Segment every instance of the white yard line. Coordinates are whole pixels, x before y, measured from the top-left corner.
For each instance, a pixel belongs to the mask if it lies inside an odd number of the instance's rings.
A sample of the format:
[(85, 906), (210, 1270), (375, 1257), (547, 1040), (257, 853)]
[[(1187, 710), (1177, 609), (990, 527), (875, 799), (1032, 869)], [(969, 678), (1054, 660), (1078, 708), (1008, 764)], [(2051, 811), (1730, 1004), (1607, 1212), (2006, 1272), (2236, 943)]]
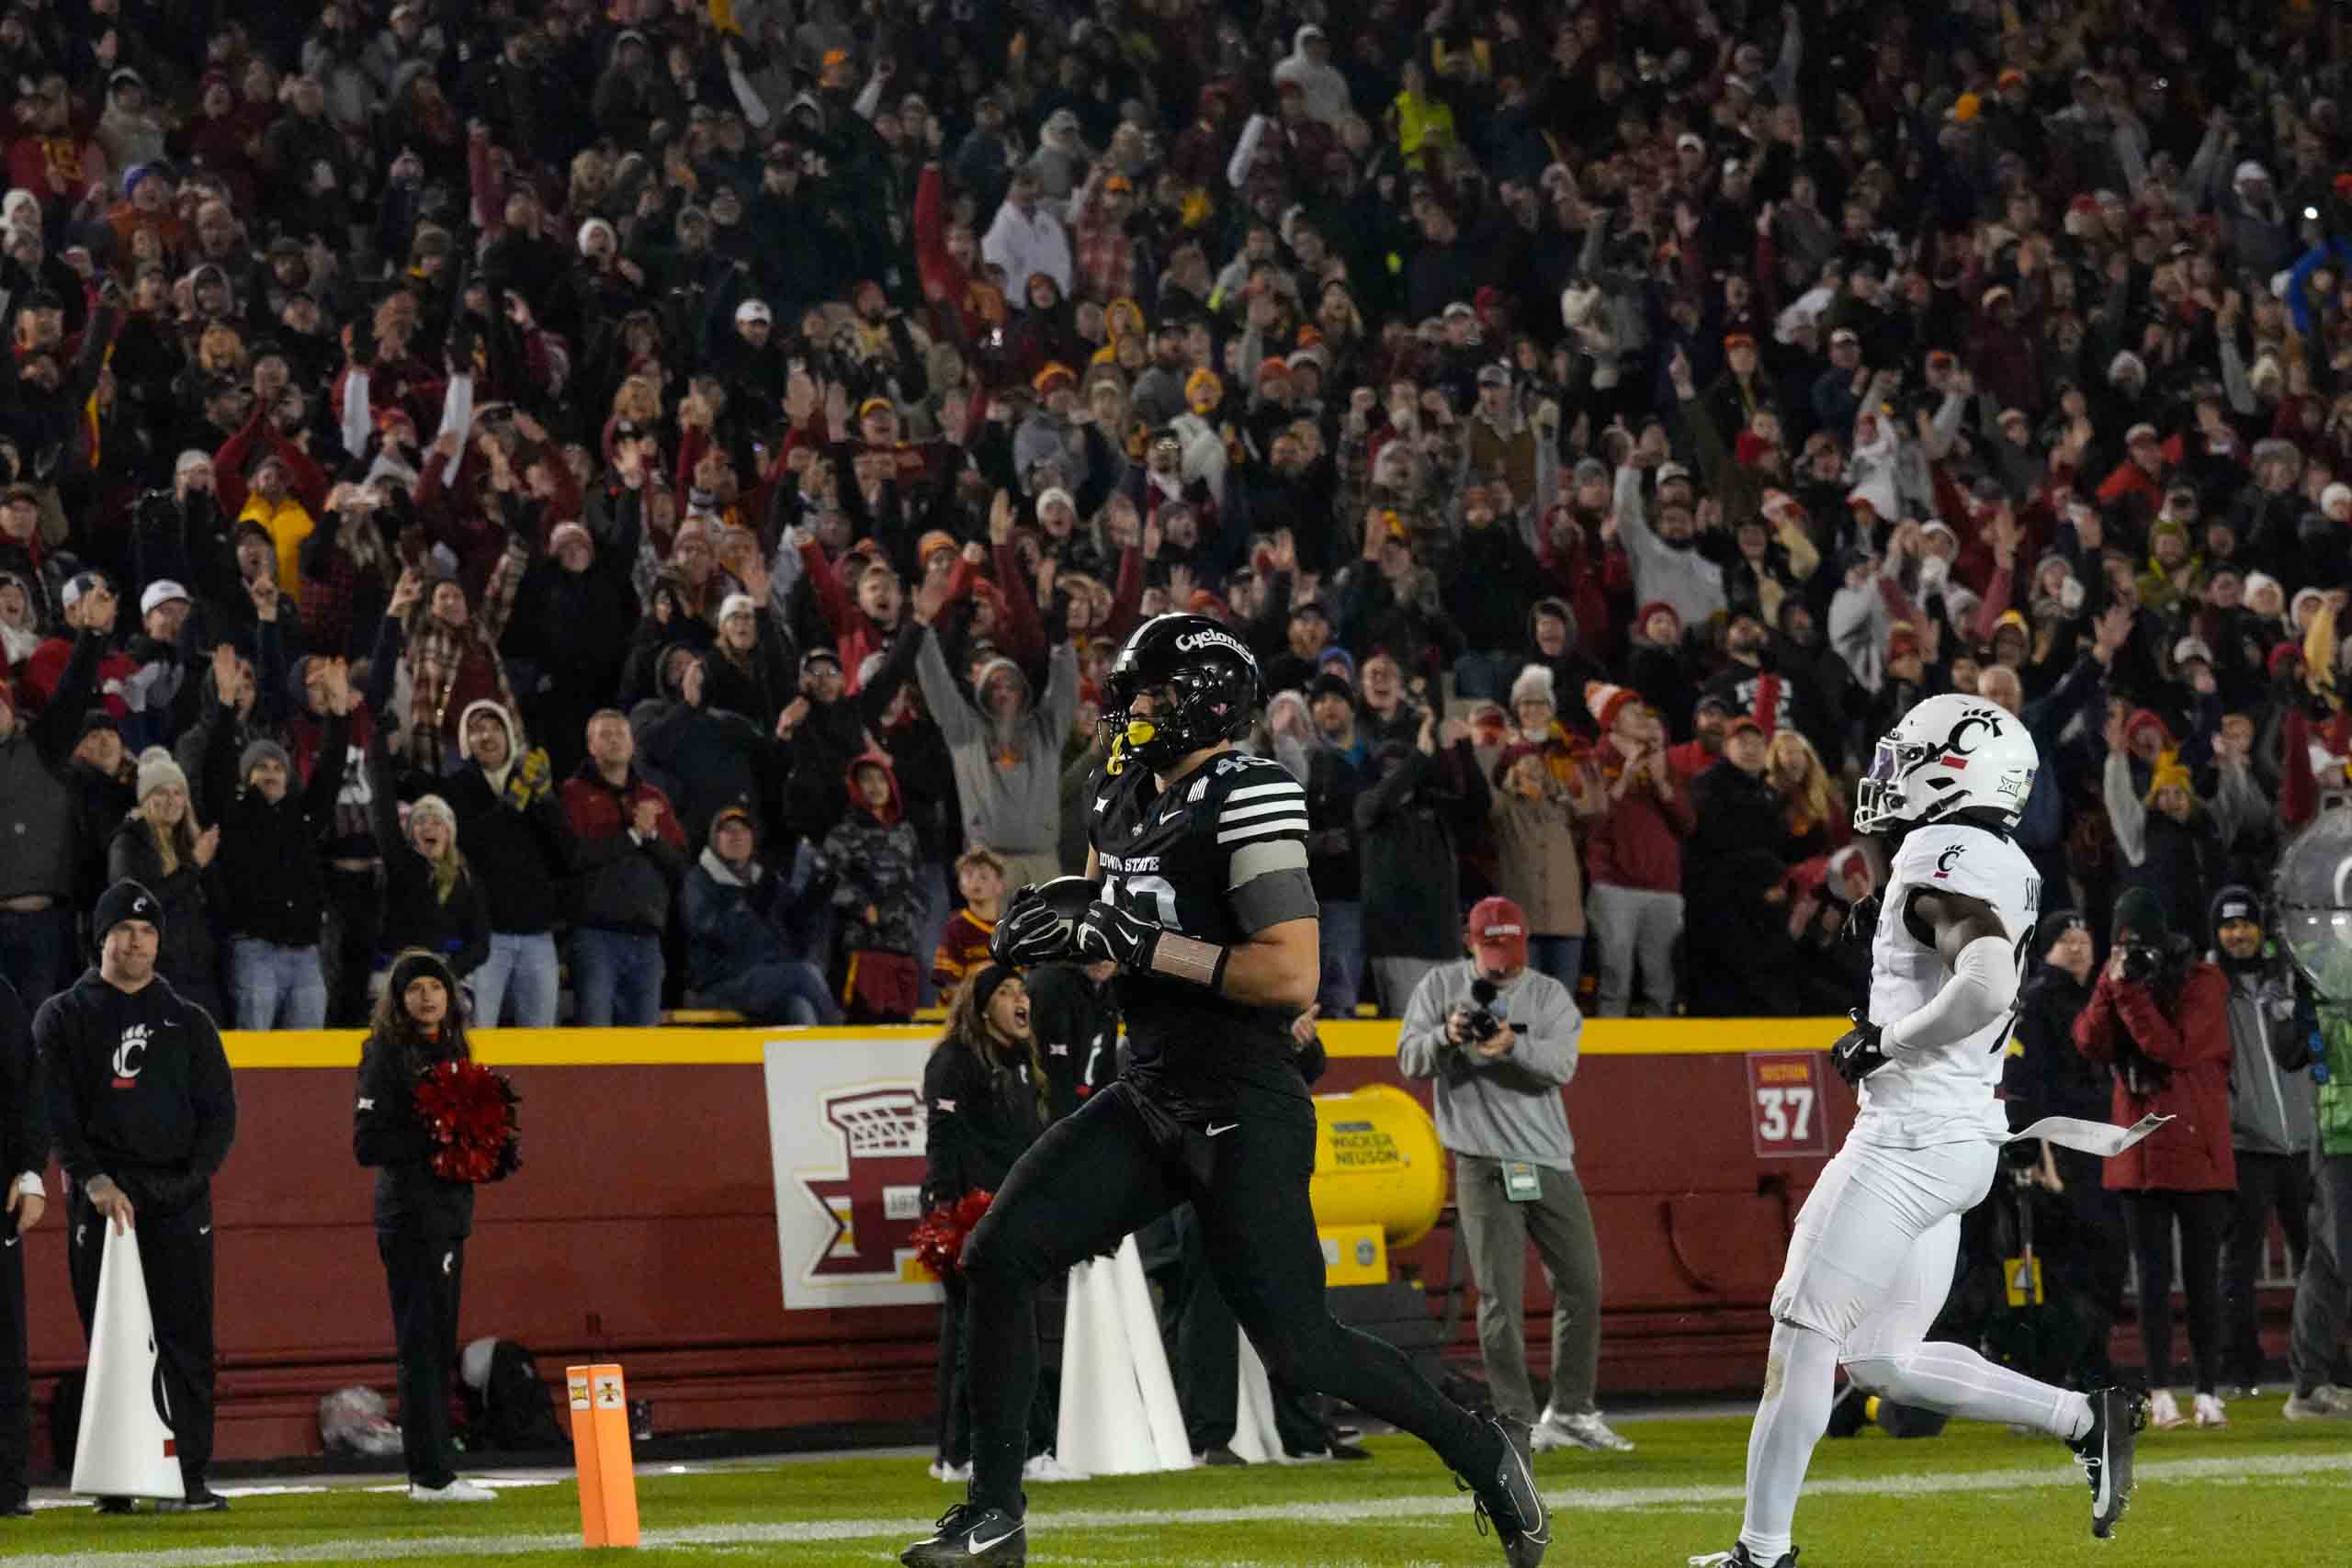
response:
[[(247, 1564), (397, 1561), (441, 1555), (489, 1558), (573, 1550), (578, 1535), (565, 1532), (390, 1540), (361, 1536), (279, 1549), (214, 1547), (168, 1551), (87, 1551), (0, 1558), (0, 1568), (243, 1568)], [(1032, 1512), (1029, 1519), (1038, 1534), (1089, 1529), (1150, 1529), (1262, 1523), (1351, 1525), (1369, 1519), (1412, 1520), (1468, 1514), (1466, 1498), (1425, 1495), (1331, 1502), (1158, 1509), (1072, 1509)], [(742, 1548), (921, 1537), (932, 1528), (924, 1519), (884, 1517), (646, 1530), (642, 1546), (732, 1555)], [(1825, 1478), (1807, 1483), (1806, 1496), (1893, 1498), (2022, 1490), (2083, 1489), (2084, 1482), (2071, 1464), (1976, 1472), (1918, 1472), (1888, 1476)], [(2345, 1476), (2352, 1472), (2352, 1452), (2149, 1461), (2136, 1467), (2140, 1483), (2249, 1483)], [(1611, 1511), (1673, 1511), (1740, 1503), (1741, 1486), (1716, 1484), (1549, 1490), (1544, 1495), (1571, 1540), (1577, 1514)]]

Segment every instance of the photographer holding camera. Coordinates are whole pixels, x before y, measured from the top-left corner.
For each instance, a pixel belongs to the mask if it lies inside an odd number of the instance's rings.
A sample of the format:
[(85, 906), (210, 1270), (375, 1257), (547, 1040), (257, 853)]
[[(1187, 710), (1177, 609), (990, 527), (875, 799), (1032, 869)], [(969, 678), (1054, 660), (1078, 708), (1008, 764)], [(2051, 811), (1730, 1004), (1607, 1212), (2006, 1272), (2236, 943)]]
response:
[[(1493, 1404), (1504, 1422), (1532, 1427), (1535, 1451), (1571, 1447), (1622, 1452), (1634, 1446), (1606, 1426), (1593, 1401), (1600, 1337), (1600, 1262), (1589, 1207), (1573, 1168), (1574, 1145), (1560, 1091), (1574, 1075), (1582, 1020), (1565, 985), (1528, 967), (1527, 920), (1518, 905), (1490, 897), (1472, 908), (1465, 937), (1469, 959), (1444, 964), (1425, 976), (1409, 999), (1398, 1044), (1399, 1067), (1408, 1077), (1432, 1078), (1439, 1138), (1454, 1157), (1459, 1223), (1477, 1288), (1479, 1338)], [(1551, 1402), (1537, 1418), (1521, 1323), (1527, 1245), (1532, 1236), (1555, 1292)]]
[(2121, 1126), (2153, 1113), (2178, 1120), (2106, 1163), (2105, 1186), (2123, 1195), (2126, 1224), (2139, 1269), (2139, 1313), (2151, 1394), (2149, 1421), (2161, 1428), (2183, 1423), (2172, 1393), (2171, 1323), (2172, 1233), (2177, 1221), (2196, 1382), (2195, 1420), (2200, 1427), (2228, 1425), (2218, 1393), (2220, 1368), (2219, 1261), (2235, 1189), (2229, 1077), (2233, 1059), (2229, 980), (2217, 965), (2197, 959), (2187, 938), (2174, 934), (2162, 899), (2145, 888), (2132, 887), (2115, 902), (2111, 956), (2073, 1032), (2080, 1053), (2113, 1068), (2112, 1117)]

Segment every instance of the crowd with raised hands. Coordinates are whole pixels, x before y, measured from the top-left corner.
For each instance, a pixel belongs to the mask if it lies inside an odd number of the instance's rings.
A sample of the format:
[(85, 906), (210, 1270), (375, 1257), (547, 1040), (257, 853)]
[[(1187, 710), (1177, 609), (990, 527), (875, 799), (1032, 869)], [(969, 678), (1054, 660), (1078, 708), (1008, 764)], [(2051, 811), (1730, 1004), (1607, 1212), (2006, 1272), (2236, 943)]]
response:
[(2031, 730), (2043, 764), (2018, 832), (2055, 908), (2091, 918), (2139, 887), (2199, 942), (2219, 889), (2260, 883), (2281, 836), (2348, 792), (2343, 615), (2352, 559), (2352, 186), (2340, 25), (2324, 7), (1657, 4), (1163, 0), (344, 0), (315, 9), (22, 0), (0, 17), (0, 302), (14, 363), (0, 404), (0, 965), (34, 1005), (83, 968), (85, 915), (110, 874), (135, 874), (171, 908), (164, 972), (241, 1028), (360, 1024), (397, 952), (435, 952), (469, 988), (476, 1024), (635, 1023), (695, 1007), (783, 1024), (906, 1018), (962, 971), (943, 940), (992, 919), (955, 870), (985, 849), (1007, 890), (1080, 865), (1098, 690), (1125, 636), (1170, 608), (1217, 616), (1256, 650), (1272, 697), (1260, 749), (1307, 785), (1329, 1016), (1401, 1002), (1489, 892), (1528, 911), (1532, 959), (1602, 1013), (1841, 1013), (1860, 976), (1837, 930), (1884, 870), (1847, 807), (1875, 738), (1923, 695), (1967, 692)]

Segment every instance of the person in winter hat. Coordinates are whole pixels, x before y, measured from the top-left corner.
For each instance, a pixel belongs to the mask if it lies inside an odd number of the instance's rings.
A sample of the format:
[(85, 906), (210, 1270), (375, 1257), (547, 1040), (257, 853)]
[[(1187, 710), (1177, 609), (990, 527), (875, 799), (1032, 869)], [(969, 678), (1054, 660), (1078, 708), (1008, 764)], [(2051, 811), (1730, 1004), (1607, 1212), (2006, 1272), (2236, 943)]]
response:
[(2188, 1306), (2199, 1426), (2227, 1424), (2219, 1396), (2222, 1341), (2219, 1307), (2219, 1265), (2236, 1176), (2231, 1135), (2229, 982), (2220, 968), (2197, 957), (2187, 939), (2175, 934), (2165, 900), (2146, 886), (2128, 887), (2115, 903), (2111, 956), (2072, 1032), (2078, 1051), (2113, 1069), (2112, 1120), (2129, 1126), (2150, 1113), (2176, 1117), (2176, 1125), (2106, 1162), (2104, 1183), (2124, 1196), (2126, 1223), (2141, 1271), (2141, 1333), (2151, 1390), (2150, 1422), (2160, 1427), (2183, 1424), (2174, 1395), (2170, 1303), (2176, 1225), (2180, 1233), (2181, 1272)]
[(438, 955), (459, 979), (474, 971), (488, 956), (490, 931), (485, 893), (459, 848), (458, 819), (448, 802), (438, 795), (424, 795), (413, 801), (402, 823), (396, 782), (381, 737), (371, 741), (368, 754), (371, 813), (384, 865), (383, 919), (379, 941), (390, 951), (420, 950)]
[(209, 1013), (189, 1004), (156, 969), (156, 958), (168, 921), (160, 899), (136, 882), (119, 881), (97, 898), (90, 921), (98, 960), (75, 984), (41, 1005), (32, 1029), (47, 1093), (49, 1131), (69, 1185), (64, 1219), (69, 1278), (85, 1337), (92, 1333), (109, 1227), (135, 1239), (149, 1299), (160, 1397), (167, 1400), (184, 1498), (170, 1505), (175, 1511), (215, 1511), (227, 1506), (206, 1482), (213, 1446), (215, 1345), (211, 1179), (230, 1153), (237, 1128), (234, 1082), (218, 1029)]
[(476, 1206), (473, 1183), (450, 1179), (432, 1168), (438, 1145), (415, 1100), (420, 1077), (440, 1063), (470, 1061), (463, 998), (457, 977), (436, 953), (411, 948), (394, 958), (376, 1004), (359, 1067), (352, 1145), (358, 1164), (377, 1170), (373, 1213), (391, 1303), (401, 1403), (401, 1433), (411, 1500), (424, 1502), (493, 1501), (492, 1493), (458, 1476), (448, 1416), (448, 1391), (455, 1360), (465, 1248)]
[(2229, 981), (2228, 1020), (2232, 1043), (2231, 1089), (2232, 1139), (2236, 1185), (2222, 1279), (2225, 1375), (2232, 1383), (2251, 1388), (2261, 1382), (2264, 1353), (2260, 1343), (2256, 1283), (2274, 1214), (2286, 1236), (2294, 1271), (2300, 1272), (2308, 1254), (2315, 1106), (2299, 1069), (2310, 1054), (2303, 1029), (2297, 1023), (2295, 972), (2285, 955), (2267, 952), (2262, 897), (2250, 887), (2233, 884), (2217, 892), (2208, 910), (2213, 945), (2207, 957)]
[(808, 959), (809, 929), (824, 900), (829, 879), (821, 858), (803, 844), (787, 863), (771, 868), (759, 859), (757, 825), (745, 808), (730, 806), (715, 814), (706, 846), (685, 880), (682, 901), (689, 944), (689, 987), (703, 1004), (739, 1011), (755, 1024), (838, 1025), (842, 1015), (820, 966)]
[(221, 839), (219, 827), (200, 828), (192, 807), (187, 776), (169, 751), (153, 746), (138, 756), (135, 792), (138, 805), (117, 828), (107, 851), (109, 882), (134, 881), (152, 890), (164, 911), (156, 968), (182, 995), (218, 1020), (226, 1015), (218, 976), (218, 950), (212, 929), (218, 889), (211, 872)]

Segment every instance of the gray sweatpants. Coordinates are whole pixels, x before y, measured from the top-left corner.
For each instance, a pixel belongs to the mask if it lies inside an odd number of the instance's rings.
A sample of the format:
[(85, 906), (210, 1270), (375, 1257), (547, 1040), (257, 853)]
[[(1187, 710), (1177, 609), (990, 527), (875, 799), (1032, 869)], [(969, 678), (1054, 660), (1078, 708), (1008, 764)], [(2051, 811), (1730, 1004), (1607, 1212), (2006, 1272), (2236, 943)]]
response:
[(1563, 1417), (1593, 1411), (1600, 1336), (1601, 1270), (1595, 1232), (1585, 1196), (1575, 1171), (1538, 1167), (1543, 1195), (1536, 1201), (1512, 1202), (1506, 1194), (1501, 1161), (1456, 1153), (1455, 1189), (1463, 1243), (1467, 1246), (1478, 1291), (1478, 1328), (1485, 1370), (1497, 1412), (1508, 1421), (1531, 1424), (1538, 1415), (1529, 1374), (1522, 1322), (1527, 1245), (1532, 1238), (1553, 1292), (1551, 1408)]
[(2314, 1151), (2309, 1240), (2295, 1295), (2289, 1358), (2296, 1392), (2306, 1394), (2331, 1380), (2331, 1371), (2336, 1363), (2352, 1300), (2352, 1156), (2325, 1156)]
[(1595, 884), (1588, 894), (1589, 943), (1597, 948), (1599, 962), (1597, 1016), (1625, 1017), (1634, 985), (1635, 962), (1638, 958), (1643, 993), (1652, 1017), (1673, 1017), (1675, 999), (1672, 948), (1683, 927), (1684, 901), (1680, 895)]

